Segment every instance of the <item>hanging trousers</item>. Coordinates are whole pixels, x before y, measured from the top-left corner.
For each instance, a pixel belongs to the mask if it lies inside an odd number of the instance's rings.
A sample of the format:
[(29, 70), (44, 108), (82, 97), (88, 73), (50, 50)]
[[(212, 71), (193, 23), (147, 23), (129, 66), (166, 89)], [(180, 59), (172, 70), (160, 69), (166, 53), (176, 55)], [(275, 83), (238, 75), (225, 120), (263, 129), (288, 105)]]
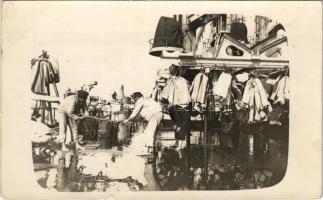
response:
[(175, 134), (175, 138), (178, 140), (185, 140), (185, 136), (188, 135), (190, 135), (191, 128), (190, 123), (191, 125), (191, 118), (188, 110), (186, 109), (188, 108), (183, 108), (179, 106), (171, 106), (169, 109), (170, 116), (173, 122), (174, 121), (179, 128), (180, 126), (180, 130), (178, 133), (176, 130)]

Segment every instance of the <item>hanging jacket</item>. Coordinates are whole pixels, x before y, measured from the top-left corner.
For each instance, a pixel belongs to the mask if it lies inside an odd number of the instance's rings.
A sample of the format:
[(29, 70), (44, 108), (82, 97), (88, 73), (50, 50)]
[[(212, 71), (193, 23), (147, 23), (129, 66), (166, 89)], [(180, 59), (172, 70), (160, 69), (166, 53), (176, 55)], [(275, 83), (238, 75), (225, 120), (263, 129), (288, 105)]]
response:
[(257, 78), (253, 80), (255, 81), (257, 88), (258, 92), (260, 97), (261, 103), (262, 106), (271, 108), (271, 106), (268, 100), (268, 96), (269, 96), (263, 86), (262, 82)]
[(289, 78), (288, 76), (284, 76), (278, 81), (274, 87), (273, 91), (270, 97), (270, 99), (274, 101), (274, 104), (281, 103), (281, 104), (285, 104), (286, 99), (289, 99)]
[(193, 103), (199, 103), (203, 104), (205, 101), (208, 79), (208, 78), (204, 73), (200, 73), (195, 76), (195, 77), (190, 88), (191, 99)]
[(222, 73), (221, 73), (219, 77), (216, 85), (215, 85), (213, 90), (214, 94), (215, 95), (224, 99), (225, 98), (228, 96), (232, 78), (231, 74), (224, 72)]
[(261, 82), (258, 78), (251, 78), (246, 84), (241, 102), (246, 105), (249, 109), (249, 122), (258, 121), (262, 121), (267, 120), (267, 115), (265, 111), (267, 109), (268, 113), (272, 111), (272, 109), (271, 105), (268, 100), (268, 95), (265, 90)]
[(166, 85), (163, 89), (160, 95), (161, 98), (164, 98), (168, 100), (170, 105), (185, 105), (187, 106), (191, 100), (189, 90), (189, 85), (187, 81), (183, 77), (177, 76), (172, 76), (168, 81)]

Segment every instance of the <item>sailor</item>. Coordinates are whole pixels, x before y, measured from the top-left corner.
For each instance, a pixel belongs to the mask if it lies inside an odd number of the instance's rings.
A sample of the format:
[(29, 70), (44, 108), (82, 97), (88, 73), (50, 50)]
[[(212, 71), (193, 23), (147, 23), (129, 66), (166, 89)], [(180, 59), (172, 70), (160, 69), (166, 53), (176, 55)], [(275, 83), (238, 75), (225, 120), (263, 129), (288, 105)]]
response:
[(83, 90), (79, 90), (76, 94), (68, 96), (62, 101), (58, 109), (59, 113), (59, 129), (60, 141), (62, 144), (62, 148), (63, 152), (68, 150), (66, 146), (66, 137), (67, 125), (69, 125), (71, 133), (71, 138), (72, 136), (71, 142), (76, 144), (76, 148), (79, 149), (83, 149), (79, 142), (80, 142), (78, 138), (78, 130), (77, 121), (82, 119), (87, 115), (86, 106), (86, 100), (89, 93), (87, 91)]
[(133, 111), (129, 117), (129, 118), (123, 121), (124, 123), (128, 123), (130, 121), (134, 120), (134, 119), (138, 114), (143, 118), (148, 121), (147, 127), (146, 127), (144, 131), (144, 135), (146, 136), (146, 141), (147, 152), (143, 152), (146, 154), (150, 153), (149, 152), (149, 147), (153, 147), (154, 139), (155, 132), (163, 117), (162, 110), (162, 108), (160, 104), (152, 99), (153, 98), (144, 98), (142, 94), (140, 92), (136, 92), (131, 95), (131, 98), (135, 101), (135, 106)]

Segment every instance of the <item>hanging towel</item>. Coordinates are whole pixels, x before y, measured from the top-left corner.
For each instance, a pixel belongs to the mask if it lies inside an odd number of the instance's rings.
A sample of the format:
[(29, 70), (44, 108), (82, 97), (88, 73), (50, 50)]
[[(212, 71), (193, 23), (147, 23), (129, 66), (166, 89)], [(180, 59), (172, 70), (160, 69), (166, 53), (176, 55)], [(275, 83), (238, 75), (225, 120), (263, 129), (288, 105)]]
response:
[(161, 93), (160, 97), (163, 98), (167, 99), (171, 105), (188, 105), (191, 100), (189, 92), (189, 86), (187, 82), (183, 77), (177, 76), (178, 77), (172, 76), (169, 80), (166, 85), (163, 89)]
[(223, 73), (220, 74), (218, 81), (213, 90), (215, 95), (224, 99), (225, 98), (228, 96), (229, 90), (231, 83), (232, 78), (231, 74), (223, 72)]

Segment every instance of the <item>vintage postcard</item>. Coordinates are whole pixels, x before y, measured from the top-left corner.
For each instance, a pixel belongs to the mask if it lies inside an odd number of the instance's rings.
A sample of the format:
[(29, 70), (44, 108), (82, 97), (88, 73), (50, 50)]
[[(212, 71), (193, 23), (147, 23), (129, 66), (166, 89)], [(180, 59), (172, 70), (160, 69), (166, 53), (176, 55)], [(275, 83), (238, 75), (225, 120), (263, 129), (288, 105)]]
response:
[(6, 1), (2, 3), (1, 54), (1, 194), (7, 199), (84, 199), (162, 198), (171, 199), (257, 198), (320, 198), (322, 179), (321, 167), (322, 55), (322, 6), (320, 2), (112, 2), (64, 1), (60, 2), (42, 1)]

